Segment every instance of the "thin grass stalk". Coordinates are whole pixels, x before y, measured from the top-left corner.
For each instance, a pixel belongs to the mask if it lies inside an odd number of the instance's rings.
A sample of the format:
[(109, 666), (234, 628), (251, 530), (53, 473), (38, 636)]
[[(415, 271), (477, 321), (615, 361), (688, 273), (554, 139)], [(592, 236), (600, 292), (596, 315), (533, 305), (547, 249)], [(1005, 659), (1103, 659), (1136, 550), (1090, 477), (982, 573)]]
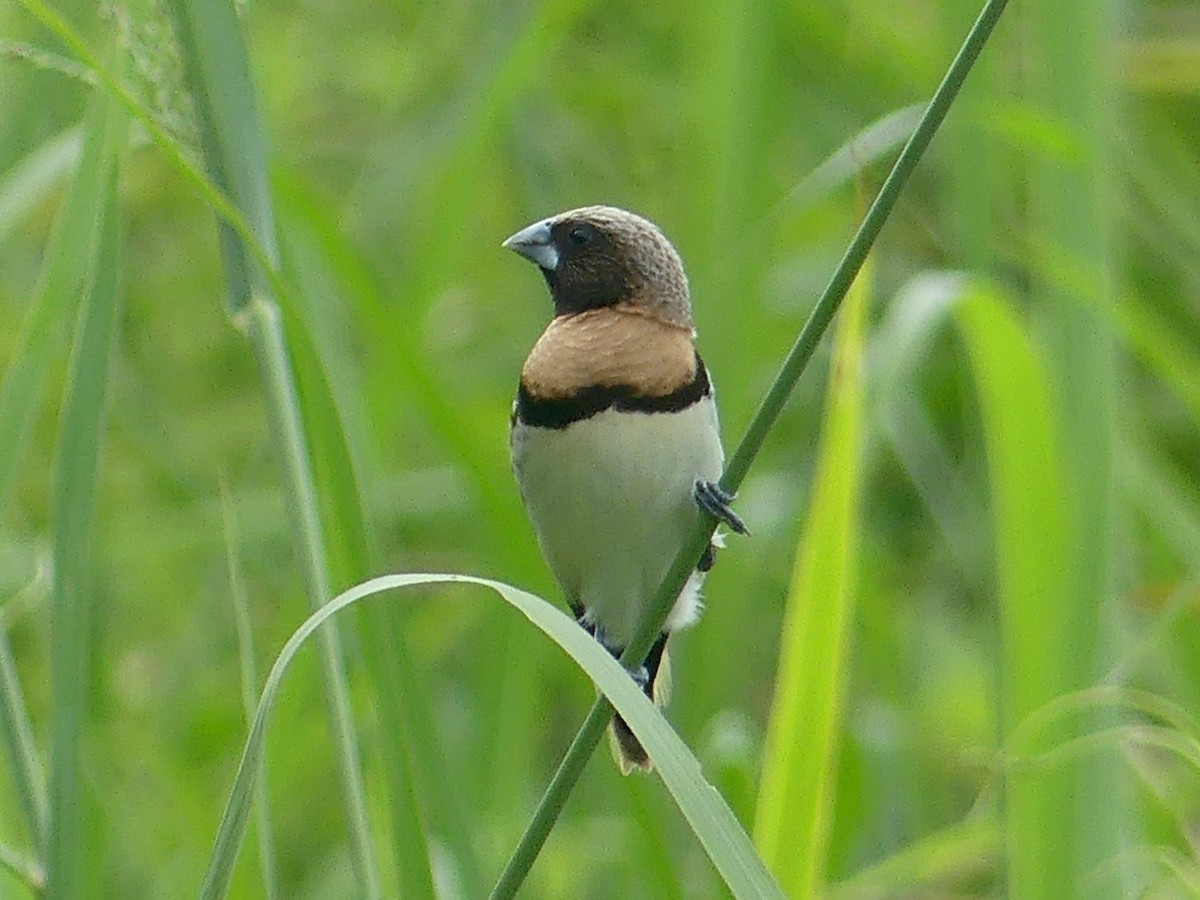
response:
[[(267, 398), (271, 429), (284, 462), (287, 501), (294, 532), (299, 541), (310, 606), (317, 610), (332, 594), (319, 521), (315, 491), (292, 372), (277, 308), (268, 299), (255, 295), (241, 321), (254, 348)], [(370, 898), (382, 896), (366, 805), (364, 781), (346, 680), (344, 655), (337, 629), (330, 629), (326, 635), (318, 638), (330, 725), (346, 808), (356, 873), (363, 896)]]
[[(768, 436), (881, 230), (911, 172), (927, 148), (1007, 4), (1007, 0), (988, 0), (931, 100), (917, 128), (904, 147), (780, 369), (725, 470), (720, 483), (727, 491), (736, 491)], [(493, 898), (511, 898), (521, 886), (614, 711), (606, 699), (598, 698), (572, 742), (491, 893)], [(673, 603), (715, 531), (716, 520), (705, 518), (677, 555), (620, 661), (630, 668), (643, 662)]]
[[(89, 709), (92, 643), (96, 631), (91, 549), (97, 477), (111, 362), (118, 332), (120, 299), (118, 253), (117, 174), (114, 154), (104, 179), (104, 199), (95, 250), (83, 249), (91, 263), (90, 285), (81, 308), (69, 374), (55, 467), (53, 556), (55, 574), (51, 613), (51, 656), (53, 720), (51, 734), (51, 773), (46, 854), (47, 881), (46, 896), (50, 900), (66, 900), (93, 895), (97, 871), (95, 837), (86, 826), (89, 799), (82, 778), (82, 746)], [(124, 117), (112, 111), (96, 120), (110, 135), (123, 134)], [(107, 109), (107, 97), (100, 104)]]
[[(173, 0), (171, 8), (198, 117), (198, 124), (207, 163), (214, 181), (233, 201), (251, 227), (256, 241), (247, 241), (223, 220), (220, 229), (230, 313), (252, 342), (263, 382), (271, 430), (284, 470), (285, 495), (294, 537), (298, 546), (310, 606), (316, 610), (331, 596), (332, 578), (302, 412), (281, 319), (271, 290), (277, 276), (278, 253), (266, 166), (266, 153), (247, 56), (235, 10), (231, 4)], [(364, 782), (348, 695), (343, 649), (336, 628), (318, 638), (324, 691), (347, 818), (354, 870), (361, 896), (375, 899), (382, 893), (366, 806)], [(400, 871), (421, 872), (428, 872), (428, 860), (408, 860)], [(265, 263), (255, 258), (256, 243), (266, 255)], [(423, 887), (432, 883), (427, 877), (417, 882)]]
[[(252, 724), (256, 706), (258, 683), (249, 601), (242, 576), (234, 512), (225, 479), (221, 477), (220, 497), (228, 576), (237, 636), (242, 698), (247, 728)], [(274, 833), (271, 822), (267, 776), (267, 753), (264, 740), (264, 748), (258, 762), (254, 797), (260, 866), (265, 897), (274, 900), (279, 896), (274, 847)]]
[(25, 703), (6, 628), (0, 623), (0, 727), (9, 757), (12, 777), (34, 846), (44, 853), (47, 830), (47, 794), (45, 780), (37, 755), (32, 726)]

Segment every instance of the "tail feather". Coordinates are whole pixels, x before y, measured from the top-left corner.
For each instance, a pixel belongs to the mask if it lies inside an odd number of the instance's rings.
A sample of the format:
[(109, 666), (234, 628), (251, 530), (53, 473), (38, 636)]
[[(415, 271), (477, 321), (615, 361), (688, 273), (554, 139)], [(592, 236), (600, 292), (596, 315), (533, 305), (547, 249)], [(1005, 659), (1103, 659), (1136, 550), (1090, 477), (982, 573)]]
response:
[[(613, 718), (609, 729), (610, 745), (615, 760), (623, 776), (634, 771), (651, 772), (653, 766), (648, 754), (623, 718), (618, 715)], [(667, 634), (662, 634), (646, 662), (648, 676), (644, 689), (648, 697), (660, 708), (665, 706), (669, 698), (672, 682), (669, 660), (666, 650)]]
[(644, 748), (634, 735), (624, 719), (618, 715), (614, 717), (609, 728), (610, 745), (616, 763), (622, 775), (628, 775), (635, 771), (649, 773), (653, 767), (648, 755)]

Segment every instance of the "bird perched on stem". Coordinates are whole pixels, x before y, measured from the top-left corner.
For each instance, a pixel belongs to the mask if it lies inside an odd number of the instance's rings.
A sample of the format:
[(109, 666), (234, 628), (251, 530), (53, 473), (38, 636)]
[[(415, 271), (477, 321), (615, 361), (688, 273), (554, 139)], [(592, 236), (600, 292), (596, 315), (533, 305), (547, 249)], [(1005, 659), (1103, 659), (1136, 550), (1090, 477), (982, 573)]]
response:
[[(502, 244), (540, 266), (554, 305), (554, 316), (523, 364), (512, 420), (511, 447), (517, 482), (541, 548), (579, 623), (615, 656), (619, 656), (703, 509), (741, 534), (747, 527), (729, 506), (732, 498), (716, 484), (724, 466), (717, 414), (708, 373), (696, 349), (688, 284), (679, 255), (657, 226), (637, 215), (614, 207), (592, 206), (564, 212), (519, 230)], [(701, 610), (699, 591), (703, 575), (712, 567), (714, 545), (708, 546), (680, 594), (644, 664), (630, 673), (657, 705), (666, 703), (670, 679), (665, 647), (670, 634), (695, 622)], [(650, 758), (619, 715), (610, 729), (621, 772), (650, 769)]]

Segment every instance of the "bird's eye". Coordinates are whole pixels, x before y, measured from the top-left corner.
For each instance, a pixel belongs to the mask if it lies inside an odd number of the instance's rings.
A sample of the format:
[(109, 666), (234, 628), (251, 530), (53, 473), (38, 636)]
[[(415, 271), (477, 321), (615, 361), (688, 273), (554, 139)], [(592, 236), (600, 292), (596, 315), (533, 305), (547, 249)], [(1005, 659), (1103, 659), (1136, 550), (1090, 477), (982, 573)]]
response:
[(594, 230), (587, 226), (576, 226), (569, 232), (568, 237), (571, 243), (576, 246), (582, 246), (590, 242), (594, 236)]

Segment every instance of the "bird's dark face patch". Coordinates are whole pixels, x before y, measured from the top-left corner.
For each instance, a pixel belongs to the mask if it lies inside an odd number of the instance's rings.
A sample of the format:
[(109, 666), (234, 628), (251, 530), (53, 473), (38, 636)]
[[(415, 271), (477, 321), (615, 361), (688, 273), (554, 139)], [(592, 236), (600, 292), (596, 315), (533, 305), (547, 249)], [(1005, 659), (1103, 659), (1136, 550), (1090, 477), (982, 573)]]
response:
[(557, 318), (627, 304), (661, 320), (690, 330), (692, 325), (688, 284), (679, 255), (659, 229), (641, 216), (609, 206), (590, 206), (564, 212), (526, 227), (507, 239), (503, 245), (538, 265), (549, 286)]
[(636, 286), (636, 271), (632, 268), (628, 250), (616, 235), (596, 224), (583, 220), (567, 218), (556, 222), (551, 228), (552, 242), (558, 253), (558, 265), (552, 270), (542, 270), (550, 289), (557, 315), (565, 315), (613, 305), (631, 296)]

